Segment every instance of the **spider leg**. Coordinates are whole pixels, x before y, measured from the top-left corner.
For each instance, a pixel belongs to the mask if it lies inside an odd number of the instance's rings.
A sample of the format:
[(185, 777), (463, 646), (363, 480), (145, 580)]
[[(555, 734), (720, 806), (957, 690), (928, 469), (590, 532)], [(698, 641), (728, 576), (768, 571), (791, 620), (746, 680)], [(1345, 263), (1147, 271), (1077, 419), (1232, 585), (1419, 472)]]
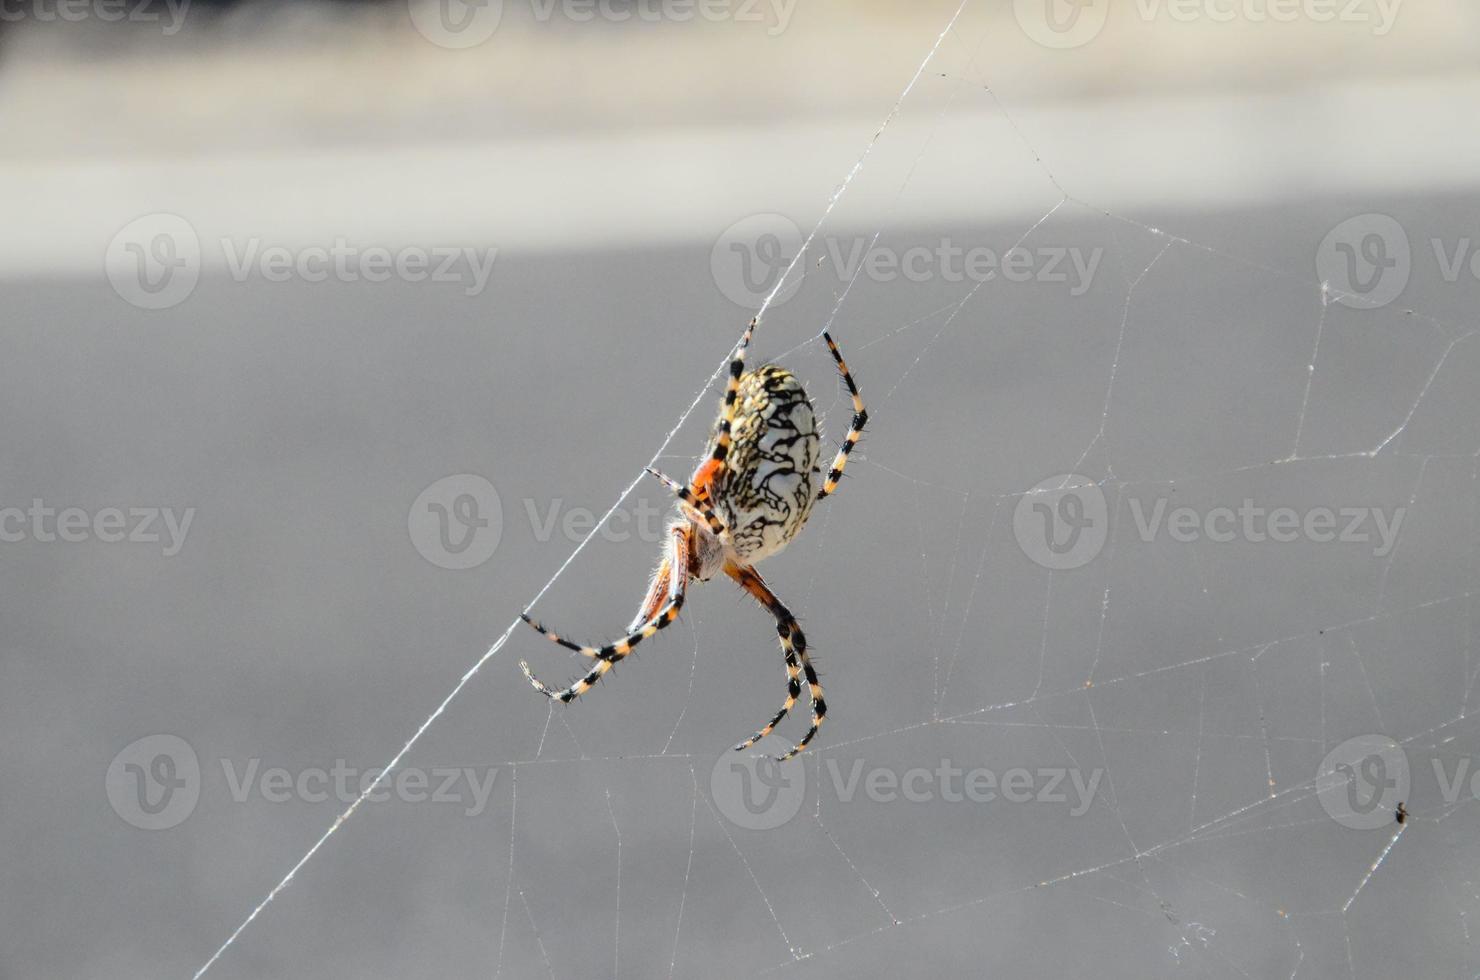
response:
[(672, 562), (669, 548), (665, 548), (660, 562), (653, 574), (643, 601), (636, 614), (626, 629), (628, 633), (635, 631), (654, 617), (664, 602), (669, 593)]
[(822, 336), (836, 362), (853, 402), (854, 414), (846, 437), (827, 475), (825, 483), (817, 497), (819, 501), (835, 491), (842, 476), (850, 453), (856, 445), (868, 420), (868, 414), (856, 385), (836, 344), (829, 334), (824, 332)]
[(527, 662), (521, 661), (519, 665), (534, 688), (553, 700), (568, 704), (588, 690), (620, 660), (626, 657), (634, 647), (670, 624), (676, 619), (684, 603), (688, 574), (689, 527), (674, 527), (672, 531), (670, 555), (667, 561), (670, 570), (668, 577), (668, 599), (665, 605), (643, 625), (619, 641), (600, 647), (581, 646), (554, 634), (521, 612), (521, 618), (533, 628), (561, 645), (598, 660), (595, 667), (586, 675), (563, 689), (552, 689), (536, 677)]
[(712, 477), (713, 472), (722, 468), (728, 455), (731, 442), (731, 431), (736, 412), (736, 404), (740, 379), (743, 373), (746, 354), (759, 320), (757, 316), (751, 320), (729, 364), (728, 377), (721, 416), (718, 423), (710, 459), (700, 471)]
[(724, 540), (728, 540), (727, 528), (711, 507), (708, 502), (699, 498), (687, 487), (652, 467), (645, 470), (674, 492), (678, 499), (695, 510), (703, 517), (712, 533)]
[(801, 675), (805, 676), (809, 689), (811, 712), (811, 727), (797, 744), (778, 761), (786, 761), (804, 750), (816, 734), (826, 714), (826, 704), (818, 677), (808, 657), (805, 637), (794, 616), (769, 588), (753, 568), (727, 561), (724, 571), (773, 614), (776, 620), (778, 634), (788, 673), (787, 697), (782, 707), (772, 719), (752, 736), (735, 747), (737, 751), (747, 748), (770, 733), (792, 709), (800, 695)]

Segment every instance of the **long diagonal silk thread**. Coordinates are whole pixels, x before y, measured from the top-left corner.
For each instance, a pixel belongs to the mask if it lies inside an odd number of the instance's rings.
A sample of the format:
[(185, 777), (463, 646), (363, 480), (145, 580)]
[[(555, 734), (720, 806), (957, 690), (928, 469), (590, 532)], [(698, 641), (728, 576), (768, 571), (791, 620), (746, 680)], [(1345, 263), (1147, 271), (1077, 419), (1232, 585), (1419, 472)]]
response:
[[(407, 754), (483, 667), (503, 648), (520, 621), (516, 618), (469, 669), (381, 770), (379, 774), (346, 808), (235, 929), (194, 975), (196, 980), (205, 975), (238, 938), (278, 896), (328, 841), (358, 810), (363, 802), (385, 782)], [(756, 316), (757, 320), (765, 314), (843, 195), (864, 166), (870, 154), (963, 12), (969, 0), (962, 0), (892, 107), (885, 119), (831, 196), (823, 212), (798, 251), (764, 300)], [(526, 608), (533, 607), (564, 573), (644, 478), (646, 467), (641, 467), (613, 504), (527, 604)], [(702, 401), (710, 386), (728, 364), (729, 351), (667, 434), (646, 466), (656, 465), (679, 430)]]

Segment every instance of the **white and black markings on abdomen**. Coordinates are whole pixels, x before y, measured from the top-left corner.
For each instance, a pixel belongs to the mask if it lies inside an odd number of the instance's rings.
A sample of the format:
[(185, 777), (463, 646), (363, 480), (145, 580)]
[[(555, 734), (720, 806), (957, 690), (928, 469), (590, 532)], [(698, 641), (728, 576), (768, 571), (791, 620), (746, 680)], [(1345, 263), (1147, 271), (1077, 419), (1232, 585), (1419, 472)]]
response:
[(780, 551), (804, 526), (816, 497), (818, 485), (819, 436), (813, 406), (795, 375), (776, 365), (765, 365), (741, 376), (727, 465), (715, 492), (716, 509), (730, 530), (735, 553), (743, 562), (751, 564)]

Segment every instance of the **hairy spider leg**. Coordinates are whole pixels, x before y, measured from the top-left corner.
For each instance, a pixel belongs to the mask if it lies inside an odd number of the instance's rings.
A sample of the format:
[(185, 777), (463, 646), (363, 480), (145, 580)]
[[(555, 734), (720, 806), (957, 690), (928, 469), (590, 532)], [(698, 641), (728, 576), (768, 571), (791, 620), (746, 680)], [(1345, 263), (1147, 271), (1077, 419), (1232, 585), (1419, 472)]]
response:
[(778, 635), (788, 674), (787, 695), (782, 707), (772, 719), (752, 736), (735, 747), (737, 751), (747, 748), (770, 733), (790, 711), (800, 696), (801, 675), (805, 676), (808, 685), (811, 709), (811, 726), (799, 742), (779, 760), (786, 761), (804, 750), (816, 734), (826, 714), (826, 705), (821, 684), (808, 656), (806, 639), (794, 616), (769, 588), (753, 567), (727, 562), (724, 571), (775, 616)]
[(586, 692), (620, 660), (626, 657), (639, 643), (655, 634), (675, 621), (683, 605), (688, 578), (690, 528), (681, 526), (671, 529), (667, 604), (641, 627), (617, 642), (599, 647), (580, 645), (563, 638), (521, 613), (521, 618), (534, 629), (560, 645), (598, 661), (595, 667), (586, 675), (565, 688), (557, 690), (550, 688), (535, 676), (527, 662), (520, 661), (521, 668), (535, 689), (553, 700), (568, 703)]
[(856, 385), (837, 345), (829, 334), (824, 331), (822, 335), (835, 361), (852, 399), (854, 412), (849, 429), (829, 471), (824, 484), (817, 496), (818, 501), (825, 498), (835, 491), (842, 476), (850, 453), (856, 445), (868, 420), (868, 414)]
[[(727, 382), (722, 411), (716, 431), (711, 457), (705, 468), (716, 470), (713, 463), (722, 467), (728, 455), (731, 439), (731, 433), (736, 411), (737, 397), (747, 351), (758, 323), (758, 316), (750, 321), (729, 365)], [(714, 474), (709, 473), (711, 480)]]

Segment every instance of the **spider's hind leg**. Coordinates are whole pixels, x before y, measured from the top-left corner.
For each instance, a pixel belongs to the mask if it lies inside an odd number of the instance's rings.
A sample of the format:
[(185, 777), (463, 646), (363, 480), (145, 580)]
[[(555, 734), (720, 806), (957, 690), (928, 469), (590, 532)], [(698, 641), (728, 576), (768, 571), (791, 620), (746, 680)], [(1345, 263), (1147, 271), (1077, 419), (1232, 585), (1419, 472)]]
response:
[(670, 579), (672, 567), (672, 556), (665, 550), (663, 557), (653, 573), (643, 601), (636, 614), (627, 627), (627, 632), (634, 632), (657, 614), (670, 590)]
[(520, 660), (520, 666), (533, 687), (553, 700), (568, 704), (587, 691), (619, 661), (629, 655), (636, 646), (676, 620), (683, 605), (686, 593), (690, 528), (681, 526), (672, 528), (670, 553), (665, 562), (670, 570), (666, 580), (668, 601), (642, 625), (617, 642), (598, 647), (580, 645), (559, 636), (522, 613), (520, 617), (534, 629), (562, 646), (597, 660), (595, 667), (583, 677), (562, 689), (551, 688), (536, 677), (527, 662)]
[(794, 616), (769, 588), (753, 568), (726, 563), (725, 572), (772, 613), (776, 620), (778, 636), (788, 671), (787, 697), (782, 707), (772, 719), (752, 736), (735, 747), (737, 751), (747, 748), (770, 733), (791, 710), (800, 696), (801, 679), (804, 675), (808, 685), (811, 710), (811, 726), (800, 741), (779, 760), (786, 761), (805, 749), (816, 734), (826, 714), (827, 709), (820, 682), (808, 656), (806, 639)]
[(734, 747), (737, 752), (748, 748), (771, 733), (776, 727), (791, 711), (800, 695), (801, 689), (800, 675), (801, 671), (789, 630), (785, 625), (778, 624), (778, 631), (788, 674), (787, 696), (782, 706), (771, 720), (744, 741)]

